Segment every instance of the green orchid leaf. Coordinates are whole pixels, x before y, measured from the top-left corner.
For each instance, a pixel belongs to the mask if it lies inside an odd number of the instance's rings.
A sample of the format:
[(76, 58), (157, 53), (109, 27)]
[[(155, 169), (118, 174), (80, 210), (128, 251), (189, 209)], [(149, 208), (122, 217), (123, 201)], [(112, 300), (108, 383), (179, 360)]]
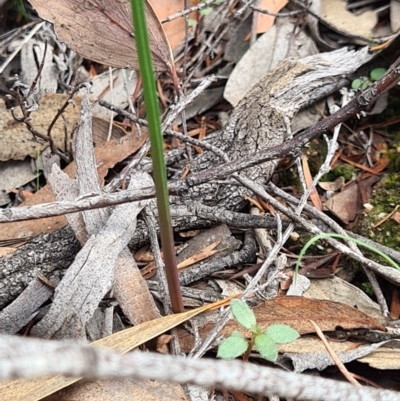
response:
[(219, 346), (218, 350), (217, 357), (225, 359), (233, 359), (244, 354), (248, 347), (248, 343), (243, 337), (235, 336), (231, 336), (223, 340)]
[(380, 79), (386, 72), (386, 69), (384, 68), (374, 68), (370, 73), (370, 80), (372, 81), (376, 81)]
[(254, 314), (250, 307), (244, 302), (240, 300), (233, 299), (230, 305), (232, 314), (237, 322), (245, 328), (253, 331), (256, 326), (256, 319)]
[(361, 85), (362, 84), (361, 79), (356, 79), (352, 81), (351, 88), (355, 90), (359, 89)]
[(236, 330), (232, 332), (230, 337), (233, 337), (244, 338), (243, 334)]
[(288, 325), (280, 324), (276, 324), (269, 326), (265, 333), (270, 339), (276, 343), (280, 344), (284, 344), (289, 343), (300, 337), (299, 333), (294, 329)]
[(255, 338), (255, 344), (258, 351), (264, 359), (274, 362), (275, 362), (278, 356), (278, 351), (275, 342), (265, 334), (261, 334)]

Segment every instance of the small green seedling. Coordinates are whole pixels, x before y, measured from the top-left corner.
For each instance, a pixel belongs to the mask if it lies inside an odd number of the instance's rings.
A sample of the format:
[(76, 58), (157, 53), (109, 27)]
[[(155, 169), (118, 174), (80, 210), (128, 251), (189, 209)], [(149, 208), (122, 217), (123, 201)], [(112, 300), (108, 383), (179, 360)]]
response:
[(283, 324), (276, 324), (272, 325), (265, 330), (256, 325), (256, 319), (254, 314), (250, 307), (245, 302), (238, 300), (232, 300), (230, 305), (232, 314), (237, 322), (252, 333), (250, 340), (246, 339), (240, 332), (235, 331), (219, 345), (217, 356), (224, 359), (232, 359), (244, 355), (243, 359), (247, 360), (254, 345), (259, 353), (267, 360), (275, 362), (278, 356), (278, 352), (276, 344), (283, 344), (291, 342), (299, 337), (299, 333), (291, 327)]
[(386, 69), (382, 68), (374, 68), (370, 73), (369, 77), (363, 76), (354, 80), (351, 85), (352, 89), (357, 90), (364, 90), (371, 86), (373, 82), (377, 81), (386, 73)]

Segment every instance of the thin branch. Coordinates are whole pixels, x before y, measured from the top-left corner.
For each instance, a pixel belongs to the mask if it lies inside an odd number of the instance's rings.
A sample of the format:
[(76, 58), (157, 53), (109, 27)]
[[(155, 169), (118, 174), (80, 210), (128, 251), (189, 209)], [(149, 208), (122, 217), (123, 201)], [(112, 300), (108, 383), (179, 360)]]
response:
[[(291, 398), (298, 401), (302, 400), (315, 401), (319, 400), (330, 401), (340, 401), (348, 399), (355, 401), (371, 400), (376, 401), (400, 401), (400, 394), (397, 392), (366, 387), (357, 387), (350, 384), (308, 375), (303, 375), (239, 361), (229, 361), (205, 359), (200, 360), (149, 353), (134, 352), (122, 356), (110, 350), (58, 341), (47, 341), (1, 335), (0, 340), (1, 361), (0, 366), (0, 378), (4, 380), (35, 377), (43, 375), (60, 374), (77, 377), (96, 378), (130, 378), (169, 381), (180, 383), (191, 383), (207, 387), (217, 387), (265, 395), (274, 394), (280, 397)], [(13, 386), (10, 382), (7, 387)]]

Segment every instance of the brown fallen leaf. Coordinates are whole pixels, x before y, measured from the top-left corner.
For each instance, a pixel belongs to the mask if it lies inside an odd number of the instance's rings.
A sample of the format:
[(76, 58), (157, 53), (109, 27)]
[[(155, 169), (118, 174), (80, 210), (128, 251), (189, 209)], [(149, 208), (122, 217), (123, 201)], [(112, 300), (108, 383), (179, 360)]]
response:
[(328, 26), (345, 35), (348, 34), (362, 36), (368, 39), (374, 37), (374, 33), (373, 29), (377, 23), (377, 12), (370, 10), (364, 11), (362, 14), (358, 15), (346, 9), (346, 2), (339, 0), (323, 0), (319, 3), (321, 7), (319, 16)]
[(360, 206), (359, 203), (360, 197), (357, 183), (353, 183), (348, 186), (341, 192), (335, 195), (324, 203), (324, 207), (332, 212), (332, 213), (346, 224), (353, 221), (355, 219)]
[(400, 224), (400, 213), (398, 212), (396, 212), (392, 214), (390, 218), (398, 224)]
[[(273, 25), (276, 17), (270, 15), (259, 13), (258, 17), (257, 26), (257, 32), (258, 34), (267, 32)], [(278, 13), (288, 2), (288, 0), (261, 0), (260, 5), (259, 3), (259, 8), (267, 10), (272, 13)]]
[[(185, 0), (171, 0), (167, 1), (163, 0), (149, 0), (155, 13), (160, 20), (162, 20), (168, 17), (185, 8)], [(177, 18), (171, 21), (170, 21), (163, 24), (163, 28), (170, 44), (171, 48), (174, 49), (183, 39), (185, 35), (185, 18)], [(194, 6), (197, 2), (193, 0), (188, 0), (188, 7)], [(193, 18), (194, 13), (189, 15), (189, 17)]]
[(206, 247), (201, 251), (192, 256), (178, 264), (176, 268), (181, 269), (203, 260), (213, 255), (219, 251), (213, 249), (218, 246), (221, 241), (216, 241)]
[[(110, 0), (67, 0), (56, 2), (50, 2), (46, 0), (30, 0), (40, 17), (54, 24), (55, 30), (59, 40), (66, 43), (70, 48), (83, 57), (107, 66), (118, 68), (130, 68), (138, 71), (139, 67), (136, 49), (136, 44), (132, 35), (133, 29), (130, 1)], [(145, 0), (145, 10), (149, 34), (150, 45), (153, 58), (154, 69), (159, 72), (169, 71), (173, 64), (173, 59), (169, 44), (161, 25), (149, 2)]]
[(335, 181), (331, 182), (320, 182), (318, 183), (319, 187), (320, 187), (326, 191), (337, 191), (341, 189), (344, 185), (345, 183), (345, 179), (343, 176), (339, 176)]
[[(16, 122), (13, 118), (10, 111), (6, 109), (4, 101), (0, 98), (0, 161), (15, 160), (22, 160), (29, 156), (33, 158), (37, 158), (39, 154), (44, 148), (48, 147), (48, 143), (41, 140), (36, 141), (23, 123)], [(42, 134), (47, 135), (47, 130), (54, 117), (68, 99), (68, 95), (62, 94), (46, 93), (41, 97), (38, 110), (31, 114), (33, 126)], [(63, 151), (65, 151), (65, 132), (71, 134), (75, 125), (79, 120), (81, 99), (79, 96), (74, 96), (74, 105), (68, 106), (56, 123), (52, 128), (51, 135), (56, 146)], [(104, 143), (108, 135), (109, 121), (94, 117), (93, 120), (93, 140), (96, 145)], [(112, 125), (112, 139), (118, 139), (126, 135), (126, 132), (115, 124)], [(69, 136), (66, 143), (70, 143)], [(18, 108), (16, 112), (18, 117)]]
[[(313, 319), (323, 331), (334, 331), (337, 326), (347, 329), (365, 328), (386, 331), (385, 327), (374, 319), (357, 309), (346, 304), (332, 301), (310, 299), (294, 296), (287, 296), (285, 297), (278, 297), (267, 301), (253, 308), (253, 311), (256, 317), (257, 325), (266, 328), (271, 325), (276, 324), (285, 324), (291, 326), (301, 334), (313, 333), (316, 331), (309, 320), (311, 316)], [(182, 330), (178, 330), (182, 352), (188, 352), (192, 347), (194, 343), (193, 336)], [(249, 336), (249, 332), (236, 323), (234, 320), (230, 320), (220, 333), (227, 338), (235, 329), (245, 335)], [(214, 326), (214, 322), (209, 321), (213, 319), (213, 315), (209, 314), (204, 316), (208, 323), (199, 328), (199, 334), (202, 340)]]
[[(6, 109), (4, 101), (0, 98), (0, 161), (15, 160), (23, 160), (26, 156), (37, 157), (39, 152), (49, 145), (47, 142), (40, 141), (35, 141), (32, 134), (28, 130), (24, 124), (16, 122), (13, 118), (10, 111)], [(36, 130), (47, 136), (47, 130), (51, 122), (58, 111), (68, 98), (68, 95), (47, 93), (43, 95), (40, 101), (38, 110), (31, 113), (32, 123)], [(70, 106), (66, 108), (61, 118), (58, 119), (51, 132), (53, 140), (58, 148), (64, 150), (64, 144), (65, 128), (70, 134), (74, 125), (79, 120), (80, 98), (74, 98), (75, 107)], [(15, 115), (19, 116), (19, 111), (16, 107)]]
[(159, 382), (161, 381), (126, 379), (110, 379), (108, 380), (84, 380), (74, 384), (67, 388), (57, 392), (50, 396), (43, 399), (42, 401), (108, 401), (118, 400), (119, 401), (130, 401), (134, 400), (147, 401), (186, 401), (187, 399), (181, 385), (175, 383)]

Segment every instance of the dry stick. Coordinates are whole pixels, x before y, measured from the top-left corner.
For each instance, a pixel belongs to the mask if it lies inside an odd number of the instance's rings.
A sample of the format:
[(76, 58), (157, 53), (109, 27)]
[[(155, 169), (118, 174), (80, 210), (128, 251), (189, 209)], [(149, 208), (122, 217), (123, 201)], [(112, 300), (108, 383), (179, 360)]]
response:
[(43, 69), (46, 57), (48, 45), (48, 41), (46, 39), (44, 49), (42, 60), (38, 69), (36, 76), (33, 81), (31, 85), (28, 93), (26, 96), (27, 100), (28, 99), (35, 89), (38, 81)]
[(251, 5), (250, 7), (253, 11), (268, 15), (279, 18), (295, 16), (306, 13), (306, 12), (311, 13), (308, 9), (307, 10), (297, 10), (286, 12), (282, 12), (276, 13), (260, 8), (256, 6)]
[(362, 110), (366, 108), (377, 100), (381, 94), (394, 87), (400, 79), (400, 57), (390, 68), (387, 74), (365, 91), (335, 113), (307, 129), (295, 138), (285, 142), (281, 145), (263, 149), (253, 155), (221, 165), (217, 167), (201, 172), (190, 175), (186, 180), (185, 184), (182, 188), (183, 191), (186, 185), (195, 186), (213, 179), (221, 179), (226, 177), (237, 171), (241, 171), (252, 166), (285, 156), (297, 156), (305, 145), (322, 134), (330, 131), (337, 125), (345, 121)]
[(166, 279), (163, 261), (158, 243), (158, 240), (156, 228), (155, 217), (150, 207), (146, 207), (143, 212), (144, 218), (146, 223), (148, 227), (148, 231), (151, 245), (157, 270), (158, 278), (158, 291), (160, 294), (165, 313), (166, 315), (170, 315), (173, 313), (170, 298), (169, 290)]
[(3, 63), (0, 68), (0, 74), (2, 74), (8, 65), (14, 58), (19, 52), (26, 43), (42, 28), (45, 23), (45, 21), (43, 21), (38, 23), (34, 22), (36, 25), (29, 33), (18, 45), (15, 49), (8, 57)]
[(137, 352), (121, 355), (110, 350), (56, 341), (48, 341), (10, 336), (0, 336), (0, 349), (1, 353), (0, 378), (5, 380), (43, 375), (60, 374), (77, 377), (98, 378), (127, 378), (159, 380), (181, 383), (192, 383), (202, 386), (223, 388), (265, 395), (272, 394), (300, 401), (342, 401), (348, 399), (354, 401), (400, 401), (400, 394), (397, 392), (366, 387), (357, 387), (348, 383), (335, 381), (314, 376), (299, 374), (239, 361), (229, 361), (205, 359), (197, 360), (167, 355)]
[(316, 331), (316, 333), (323, 343), (326, 349), (333, 361), (337, 366), (343, 375), (347, 378), (349, 382), (355, 385), (360, 386), (358, 382), (347, 369), (335, 352), (329, 344), (320, 328), (312, 319), (309, 320), (314, 327)]
[[(180, 18), (188, 15), (193, 12), (198, 11), (211, 5), (212, 5), (218, 1), (219, 0), (205, 0), (197, 5), (190, 8), (185, 8), (185, 9), (178, 12), (161, 20), (161, 23), (164, 23), (172, 21), (178, 18)], [(228, 0), (223, 0), (222, 3), (226, 1)]]
[[(250, 188), (255, 193), (273, 205), (276, 209), (280, 210), (285, 214), (314, 234), (318, 235), (322, 232), (316, 227), (312, 225), (307, 221), (283, 206), (273, 198), (266, 193), (263, 188), (256, 184), (239, 176), (238, 179), (244, 185)], [(366, 265), (373, 270), (386, 277), (391, 281), (400, 284), (400, 275), (396, 270), (387, 267), (356, 254), (350, 249), (334, 239), (328, 238), (325, 240), (347, 255), (350, 256), (361, 263)], [(122, 199), (136, 200), (145, 198), (154, 197), (154, 187), (140, 189), (144, 196), (140, 197), (130, 194), (127, 196), (123, 193), (107, 195), (108, 199), (118, 197), (119, 203), (123, 203)], [(89, 195), (78, 201), (83, 203), (87, 202), (88, 206), (96, 203), (96, 208), (109, 205), (110, 203), (104, 201), (104, 197), (100, 197), (92, 195)], [(182, 139), (215, 151), (221, 158), (227, 157), (224, 153), (214, 148), (210, 145), (189, 137), (183, 137)], [(69, 212), (82, 210), (81, 208), (76, 208), (75, 204), (71, 205), (71, 202), (61, 202), (66, 206), (73, 210)], [(7, 218), (13, 218), (13, 209), (7, 209)], [(18, 213), (21, 209), (28, 209), (26, 208), (16, 208), (14, 212)], [(40, 209), (43, 212), (40, 208), (34, 206), (30, 208), (36, 210)], [(55, 203), (45, 205), (50, 208)], [(95, 202), (101, 200), (102, 204)], [(2, 216), (3, 213), (0, 213), (0, 221)], [(64, 211), (63, 215), (68, 212)]]
[[(359, 262), (375, 272), (385, 277), (390, 281), (397, 284), (400, 284), (400, 272), (392, 267), (385, 266), (368, 259), (363, 256), (356, 253), (351, 249), (345, 245), (331, 238), (324, 238), (329, 244), (337, 249), (341, 252)], [(308, 221), (298, 215), (290, 209), (285, 207), (273, 197), (266, 193), (264, 189), (249, 182), (248, 185), (252, 186), (252, 191), (264, 200), (302, 226), (308, 231), (315, 235), (318, 235), (324, 233), (322, 231)]]
[(81, 89), (86, 87), (87, 88), (88, 87), (88, 83), (84, 82), (70, 89), (68, 98), (67, 99), (62, 106), (57, 112), (50, 124), (47, 131), (47, 135), (49, 139), (50, 144), (52, 153), (56, 154), (61, 157), (64, 161), (71, 162), (62, 153), (57, 150), (54, 144), (54, 142), (51, 135), (51, 132), (55, 124), (59, 118), (65, 110), (71, 103), (74, 95)]
[[(264, 276), (265, 272), (272, 262), (274, 262), (279, 252), (283, 246), (295, 226), (292, 223), (286, 230), (284, 235), (278, 238), (278, 240), (261, 267), (257, 273), (254, 277), (244, 293), (244, 297), (247, 297), (249, 294), (254, 292), (255, 287), (263, 275)], [(188, 137), (184, 137), (180, 134), (176, 133), (172, 133), (168, 131), (167, 134), (177, 137), (182, 140), (204, 148), (213, 152), (226, 162), (230, 162), (228, 156), (222, 151), (214, 146), (195, 139)], [(235, 173), (231, 175), (240, 183), (245, 186), (251, 189), (247, 184), (252, 181), (242, 175)], [(278, 230), (278, 237), (281, 232), (281, 230)], [(280, 223), (278, 220), (278, 228)], [(212, 341), (208, 341), (209, 345)]]

